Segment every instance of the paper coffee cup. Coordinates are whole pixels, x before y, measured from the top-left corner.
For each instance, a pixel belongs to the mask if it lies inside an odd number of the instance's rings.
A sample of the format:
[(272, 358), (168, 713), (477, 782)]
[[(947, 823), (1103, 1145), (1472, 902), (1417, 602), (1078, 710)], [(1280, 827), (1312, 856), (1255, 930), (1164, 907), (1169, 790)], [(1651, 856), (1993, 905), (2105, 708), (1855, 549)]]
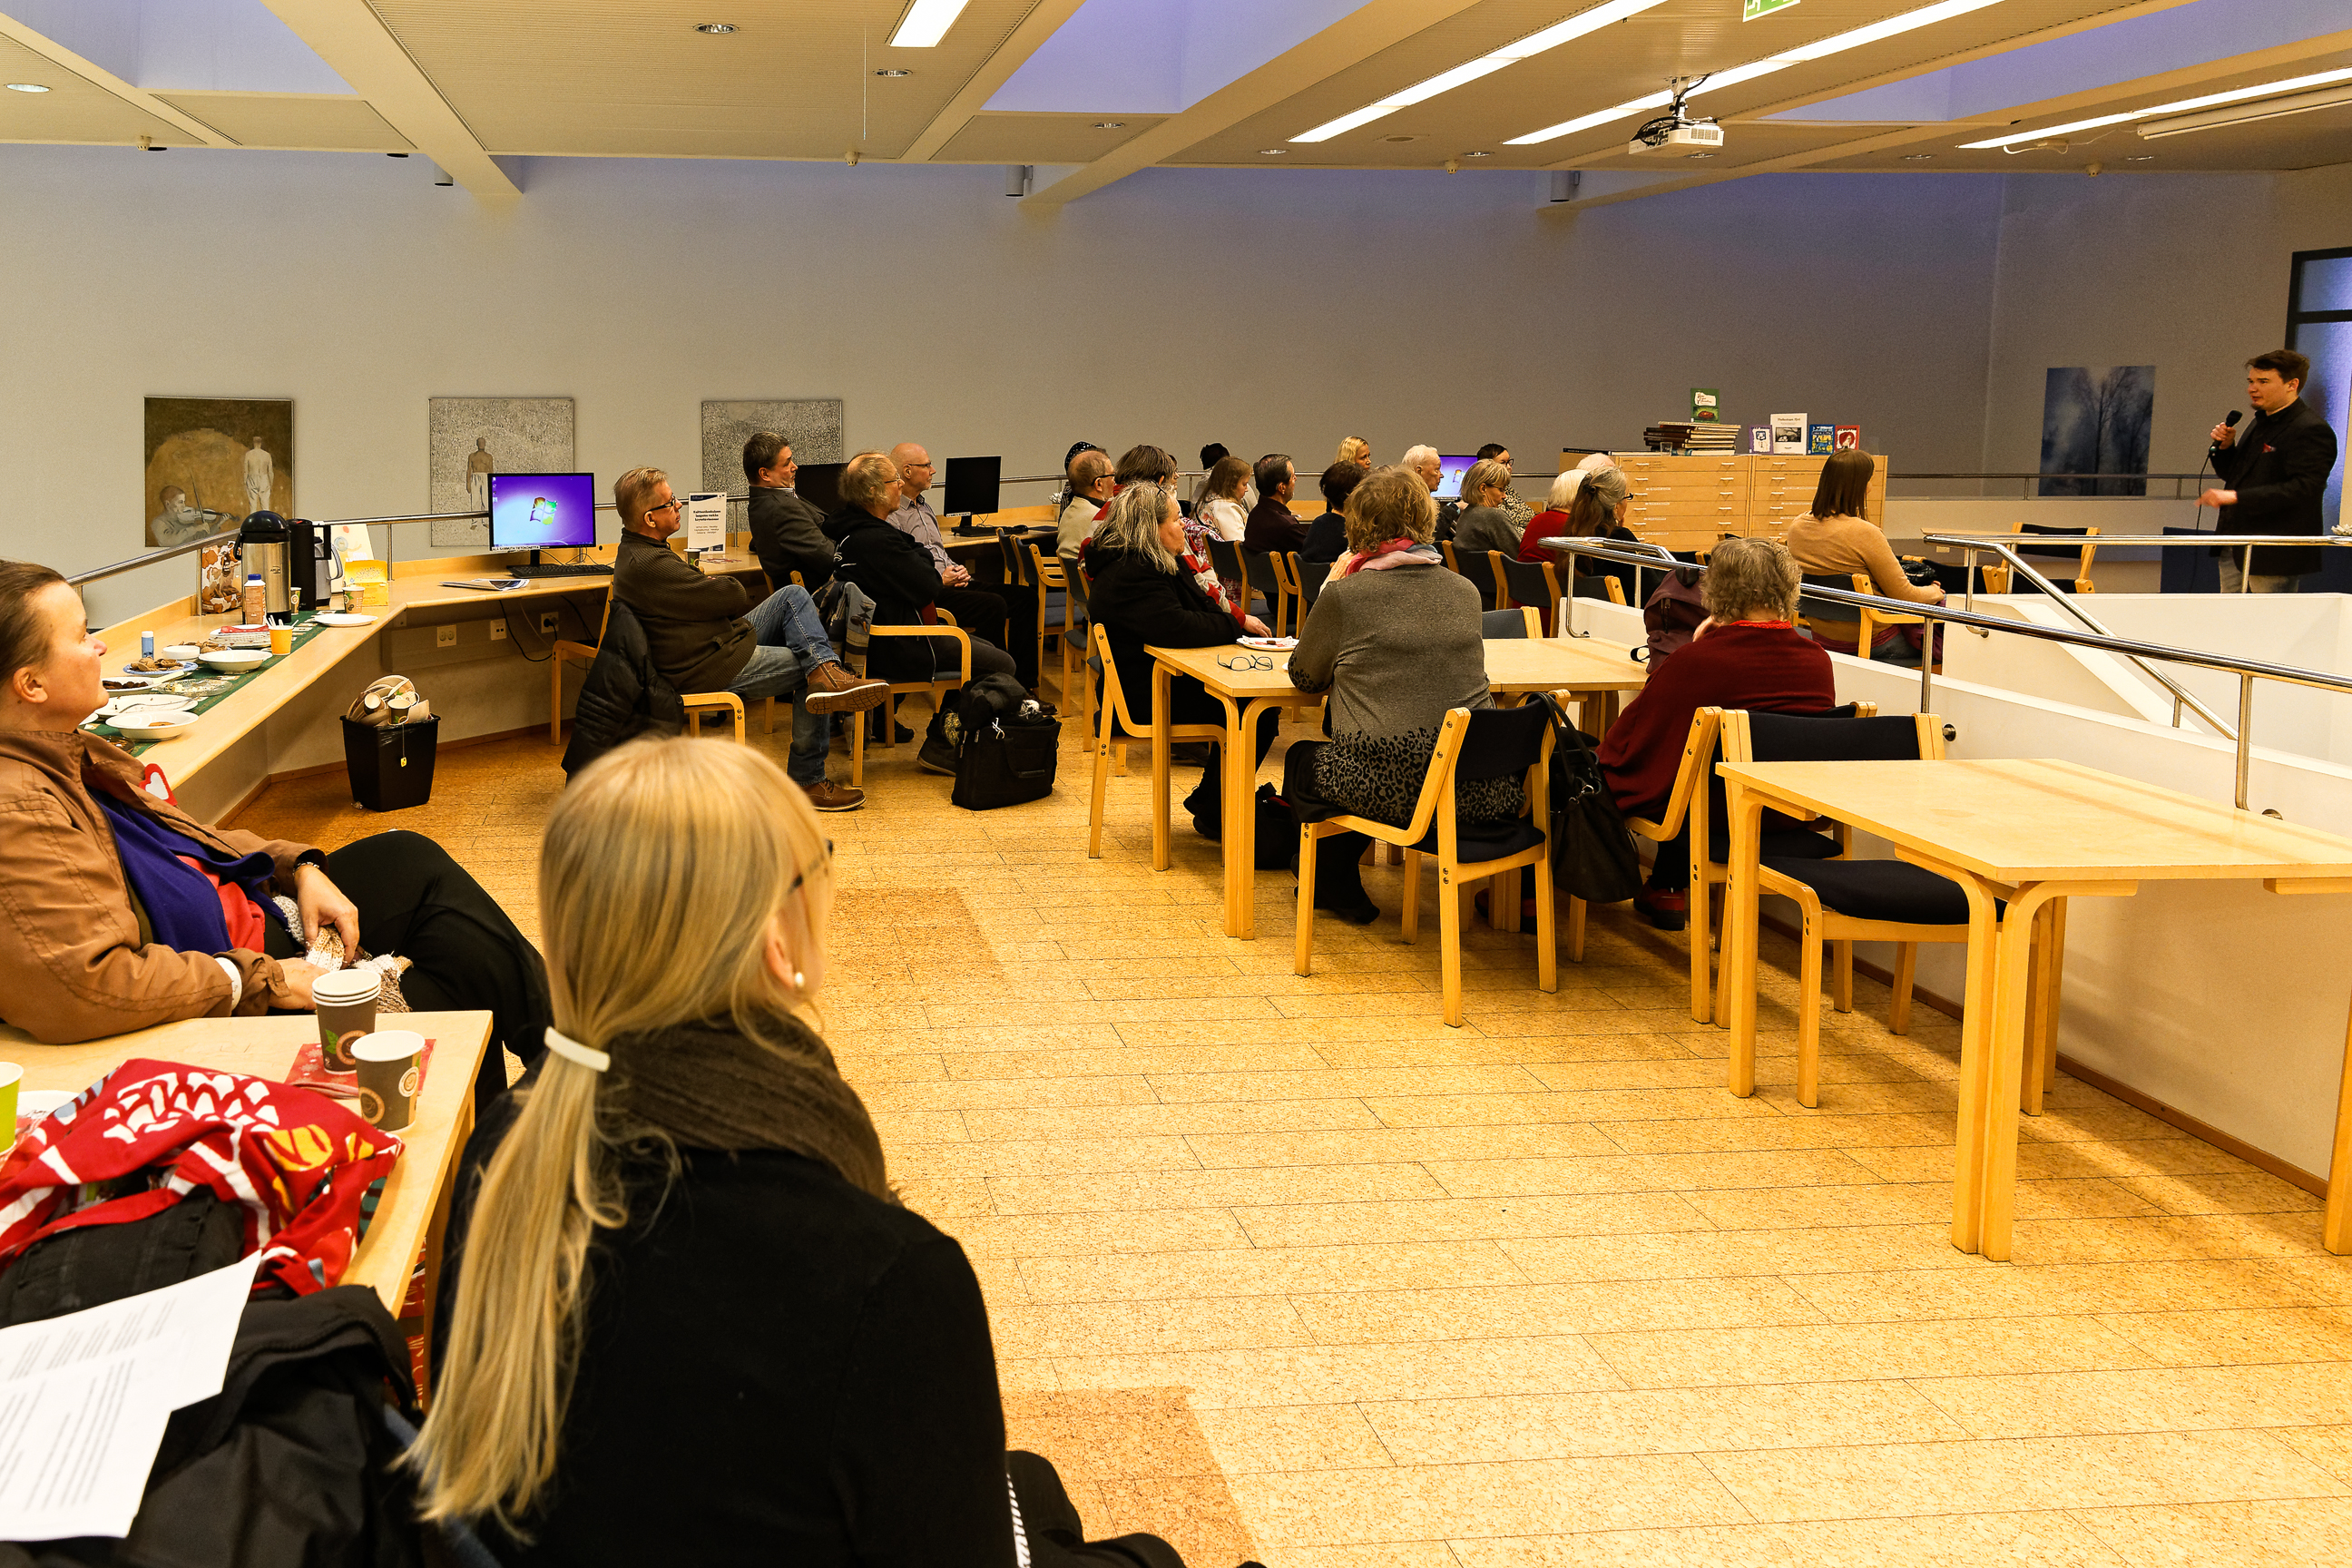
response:
[(394, 1030), (373, 1033), (352, 1043), (352, 1053), (357, 1064), (358, 1109), (363, 1120), (383, 1131), (401, 1131), (412, 1123), (423, 1075), (422, 1054), (425, 1043), (422, 1035), (408, 1031)]
[(269, 632), (269, 650), (274, 657), (291, 653), (294, 644), (294, 632), (291, 626), (272, 626)]
[(19, 1094), (24, 1070), (19, 1064), (0, 1062), (0, 1154), (14, 1148), (16, 1141), (16, 1126)]
[(349, 1050), (352, 1043), (374, 1030), (382, 984), (381, 974), (372, 968), (349, 968), (317, 977), (311, 988), (324, 1062), (330, 1071), (349, 1072), (354, 1065)]

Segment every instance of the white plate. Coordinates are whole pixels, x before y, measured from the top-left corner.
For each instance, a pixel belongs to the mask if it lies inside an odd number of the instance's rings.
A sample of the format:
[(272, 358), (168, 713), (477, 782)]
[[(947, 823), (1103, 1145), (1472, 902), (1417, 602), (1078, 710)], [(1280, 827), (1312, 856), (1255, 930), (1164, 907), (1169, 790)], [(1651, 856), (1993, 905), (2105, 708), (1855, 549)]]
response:
[(164, 674), (125, 671), (102, 678), (102, 689), (117, 692), (134, 692), (145, 690), (164, 678)]
[(18, 1117), (37, 1120), (47, 1116), (76, 1099), (76, 1091), (19, 1090), (17, 1110)]
[(1244, 637), (1237, 639), (1241, 646), (1262, 651), (1290, 651), (1297, 647), (1297, 639), (1294, 637)]
[(314, 616), (314, 622), (319, 625), (336, 627), (360, 626), (372, 624), (376, 617), (349, 613), (321, 613)]
[(186, 732), (197, 722), (196, 715), (185, 710), (163, 710), (131, 715), (120, 715), (110, 721), (121, 733), (135, 740), (149, 741), (166, 739)]
[(201, 650), (199, 645), (184, 644), (167, 645), (158, 650), (160, 658), (179, 660), (184, 663), (192, 663), (199, 657)]
[(186, 710), (193, 708), (195, 700), (175, 694), (157, 692), (135, 692), (118, 695), (99, 710), (101, 716), (110, 716), (145, 710), (152, 711)]
[(215, 668), (230, 672), (241, 672), (257, 668), (271, 657), (267, 649), (233, 649), (208, 652), (202, 656), (204, 663)]

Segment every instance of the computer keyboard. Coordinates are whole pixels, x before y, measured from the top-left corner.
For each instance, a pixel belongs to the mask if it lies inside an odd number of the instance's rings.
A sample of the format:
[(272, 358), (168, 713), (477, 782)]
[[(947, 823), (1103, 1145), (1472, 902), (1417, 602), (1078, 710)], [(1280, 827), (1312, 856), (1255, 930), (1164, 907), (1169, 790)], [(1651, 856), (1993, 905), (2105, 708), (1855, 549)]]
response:
[(502, 574), (511, 578), (534, 579), (573, 577), (611, 576), (614, 567), (606, 563), (572, 563), (524, 564), (505, 569)]

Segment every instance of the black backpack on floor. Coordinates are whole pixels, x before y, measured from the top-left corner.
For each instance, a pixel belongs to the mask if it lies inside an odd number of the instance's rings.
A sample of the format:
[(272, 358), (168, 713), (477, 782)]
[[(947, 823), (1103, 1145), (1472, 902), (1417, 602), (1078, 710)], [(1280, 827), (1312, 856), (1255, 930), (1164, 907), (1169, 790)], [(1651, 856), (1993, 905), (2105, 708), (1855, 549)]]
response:
[(955, 749), (955, 781), (950, 796), (951, 805), (970, 810), (992, 809), (1044, 798), (1054, 791), (1062, 726), (1052, 706), (1033, 700), (1013, 677), (992, 674), (969, 684), (957, 706), (948, 711), (942, 737)]

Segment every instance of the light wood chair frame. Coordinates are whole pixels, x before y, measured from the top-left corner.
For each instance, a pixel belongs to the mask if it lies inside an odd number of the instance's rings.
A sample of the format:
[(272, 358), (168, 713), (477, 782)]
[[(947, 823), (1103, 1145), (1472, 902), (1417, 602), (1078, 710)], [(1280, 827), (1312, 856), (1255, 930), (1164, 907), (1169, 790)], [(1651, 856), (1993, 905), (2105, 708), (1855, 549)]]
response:
[[(2095, 541), (2100, 532), (2098, 525), (2089, 525), (2083, 530), (2077, 573), (2072, 585), (2076, 594), (2091, 594), (2096, 591), (2091, 574), (2097, 546)], [(2061, 548), (2063, 541), (2072, 536), (2064, 534), (2026, 534), (2026, 522), (2018, 520), (2011, 524), (2012, 535), (2035, 541), (2034, 548)], [(2003, 574), (2005, 586), (2010, 569), (2004, 564), (1999, 568)]]
[(1528, 773), (1526, 787), (1533, 821), (1547, 833), (1539, 845), (1495, 860), (1465, 863), (1458, 858), (1456, 766), (1471, 719), (1470, 710), (1454, 709), (1445, 716), (1411, 822), (1402, 827), (1348, 814), (1301, 826), (1298, 861), (1299, 889), (1293, 967), (1299, 975), (1311, 973), (1317, 845), (1320, 839), (1352, 831), (1404, 849), (1402, 926), (1406, 942), (1417, 941), (1423, 851), (1413, 848), (1436, 826), (1444, 1022), (1457, 1028), (1465, 1023), (1462, 982), (1462, 893), (1466, 880), (1495, 879), (1490, 887), (1509, 883), (1517, 910), (1517, 876), (1502, 877), (1523, 867), (1536, 867), (1538, 987), (1548, 994), (1558, 990), (1554, 902), (1549, 864), (1549, 773), (1556, 735), (1547, 724), (1537, 760)]
[[(614, 598), (608, 586), (595, 647), (567, 639), (558, 639), (552, 646), (549, 661), (551, 687), (550, 740), (551, 744), (562, 744), (562, 690), (564, 668), (572, 661), (591, 667), (608, 629)], [(681, 693), (689, 733), (699, 734), (701, 719), (719, 712), (730, 716), (737, 743), (746, 743), (747, 734), (745, 710), (741, 698), (731, 692)], [(772, 735), (774, 725), (774, 698), (766, 698), (765, 731)]]
[[(1120, 734), (1128, 738), (1150, 738), (1151, 725), (1138, 726), (1132, 719), (1105, 627), (1090, 622), (1089, 636), (1094, 653), (1103, 663), (1097, 707), (1089, 814), (1088, 858), (1100, 858), (1112, 748)], [(1169, 864), (1171, 766), (1165, 751), (1156, 748), (1153, 762), (1153, 867), (1163, 868)], [(1169, 744), (1199, 740), (1223, 742), (1227, 737), (1223, 722), (1184, 724), (1170, 723)]]
[[(1766, 866), (1759, 866), (1759, 890), (1795, 900), (1801, 910), (1798, 1101), (1809, 1110), (1819, 1106), (1820, 1004), (1822, 992), (1822, 944), (1832, 949), (1832, 1007), (1840, 1013), (1853, 1012), (1853, 944), (1857, 941), (1881, 941), (1897, 943), (1897, 961), (1892, 984), (1889, 1031), (1895, 1036), (1907, 1035), (1919, 942), (1968, 942), (1969, 924), (1929, 924), (1862, 920), (1825, 908), (1810, 885)], [(1722, 712), (1721, 733), (1724, 759), (1731, 764), (1754, 761), (1748, 711), (1735, 710)], [(1920, 761), (1944, 761), (1943, 721), (1937, 714), (1915, 714)], [(1850, 851), (1850, 827), (1839, 823), (1834, 827), (1844, 859)]]
[[(1066, 570), (1058, 554), (1047, 557), (1037, 543), (1016, 544), (1014, 548), (1026, 550), (1031, 559), (1031, 578), (1037, 602), (1036, 668), (1042, 678), (1045, 639), (1050, 632), (1058, 636), (1061, 642), (1061, 680), (1057, 697), (1065, 707), (1070, 702), (1074, 663), (1081, 671), (1087, 668), (1085, 658), (1074, 657), (1074, 648), (1068, 633), (1073, 629), (1070, 619), (1075, 605), (1068, 587)], [(1048, 595), (1054, 592), (1063, 593), (1062, 620), (1059, 626), (1047, 626), (1049, 611)]]
[[(928, 691), (935, 711), (944, 700), (945, 694), (971, 681), (971, 636), (958, 626), (948, 610), (938, 609), (938, 625), (908, 626), (875, 625), (868, 627), (868, 638), (950, 637), (960, 646), (960, 667), (953, 679), (889, 683), (880, 709), (884, 748), (895, 748), (896, 700), (901, 696)], [(851, 715), (852, 784), (862, 786), (867, 713)]]

